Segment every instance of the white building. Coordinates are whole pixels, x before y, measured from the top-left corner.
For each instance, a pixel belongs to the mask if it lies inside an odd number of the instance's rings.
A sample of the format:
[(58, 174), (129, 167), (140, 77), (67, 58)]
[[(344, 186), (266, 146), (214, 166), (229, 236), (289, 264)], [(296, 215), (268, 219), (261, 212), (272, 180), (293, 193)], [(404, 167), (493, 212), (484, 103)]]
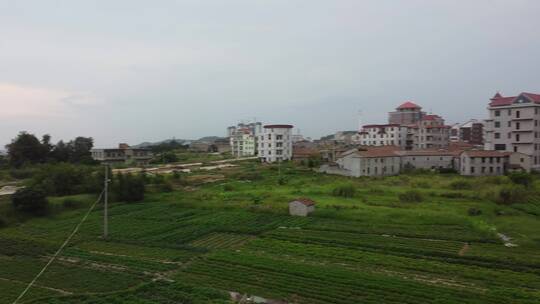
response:
[(231, 154), (235, 157), (245, 157), (254, 156), (256, 153), (256, 145), (255, 134), (251, 130), (247, 128), (237, 129), (231, 134), (230, 140), (231, 150)]
[(288, 160), (292, 160), (292, 131), (293, 127), (292, 125), (278, 124), (272, 125), (265, 125), (260, 133), (257, 134), (257, 145), (258, 155), (261, 161), (270, 163), (278, 161)]
[(262, 129), (262, 122), (255, 122), (253, 123), (240, 123), (235, 126), (231, 126), (227, 128), (227, 135), (229, 139), (231, 150), (231, 154), (235, 157), (247, 157), (256, 155), (257, 151), (257, 138), (256, 134), (260, 133)]
[(486, 150), (493, 150), (523, 153), (532, 157), (532, 167), (536, 170), (540, 170), (540, 94), (522, 93), (517, 96), (508, 97), (504, 97), (498, 92), (491, 100), (488, 107), (489, 117), (486, 121), (485, 126), (485, 141), (484, 146)]
[(531, 168), (531, 160), (529, 155), (517, 152), (509, 152), (478, 150), (473, 150), (469, 151), (465, 151), (460, 154), (460, 161), (461, 165), (460, 172), (463, 175), (479, 176), (490, 175), (500, 175), (510, 171), (518, 170), (521, 171), (529, 172)]
[(408, 128), (404, 126), (397, 124), (387, 124), (379, 125), (373, 124), (371, 125), (364, 125), (362, 129), (359, 133), (360, 139), (360, 145), (367, 146), (385, 146), (389, 145), (394, 146), (405, 148), (407, 132)]

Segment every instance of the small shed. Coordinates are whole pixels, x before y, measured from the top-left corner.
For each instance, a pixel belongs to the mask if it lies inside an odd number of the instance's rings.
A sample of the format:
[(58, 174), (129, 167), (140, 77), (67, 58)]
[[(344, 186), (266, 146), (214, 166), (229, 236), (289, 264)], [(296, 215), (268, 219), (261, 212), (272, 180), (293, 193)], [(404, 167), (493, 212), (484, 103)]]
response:
[(307, 216), (307, 215), (315, 210), (315, 202), (309, 199), (303, 198), (299, 198), (289, 202), (289, 211), (290, 215), (297, 216)]

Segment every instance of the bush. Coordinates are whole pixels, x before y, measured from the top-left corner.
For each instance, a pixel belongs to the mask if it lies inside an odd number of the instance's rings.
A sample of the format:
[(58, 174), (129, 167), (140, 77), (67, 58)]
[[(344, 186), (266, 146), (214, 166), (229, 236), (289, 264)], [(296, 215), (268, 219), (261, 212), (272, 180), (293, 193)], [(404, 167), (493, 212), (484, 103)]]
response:
[(439, 168), (438, 171), (440, 174), (456, 174), (459, 172), (456, 169), (452, 168)]
[(225, 184), (223, 187), (223, 191), (230, 192), (228, 191), (233, 191), (234, 189), (234, 187), (230, 184)]
[(35, 168), (27, 167), (24, 167), (20, 168), (14, 168), (9, 171), (10, 176), (16, 179), (24, 179), (32, 177), (36, 170)]
[(135, 202), (140, 201), (144, 199), (145, 187), (144, 181), (142, 176), (134, 176), (130, 174), (120, 174), (114, 179), (113, 188), (113, 192), (115, 196), (116, 200), (127, 202)]
[(445, 193), (440, 193), (439, 196), (446, 198), (454, 199), (465, 198), (467, 197), (464, 193), (460, 192), (443, 192)]
[(527, 199), (528, 193), (525, 187), (521, 185), (514, 185), (508, 186), (500, 189), (497, 199), (497, 203), (509, 205), (509, 204), (520, 203), (525, 202)]
[(416, 188), (428, 189), (431, 188), (431, 184), (429, 182), (425, 181), (417, 181), (413, 183), (412, 183), (411, 187)]
[(2, 217), (0, 217), (0, 228), (6, 227), (7, 225), (7, 220)]
[(287, 184), (287, 179), (284, 177), (279, 177), (278, 180), (278, 185), (283, 185)]
[(482, 214), (482, 211), (479, 209), (473, 207), (468, 209), (468, 214), (471, 216), (478, 216)]
[(333, 196), (337, 196), (349, 198), (354, 196), (356, 191), (355, 187), (352, 185), (342, 185), (333, 189), (332, 194)]
[(469, 181), (461, 180), (457, 180), (450, 183), (450, 188), (454, 190), (467, 190), (472, 189), (472, 185)]
[(409, 203), (410, 202), (421, 202), (423, 199), (422, 193), (416, 190), (409, 190), (405, 192), (399, 194), (398, 197), (401, 202)]
[(30, 185), (44, 190), (47, 195), (61, 196), (70, 195), (93, 192), (94, 193), (98, 192), (102, 189), (103, 179), (103, 168), (63, 163), (49, 164), (40, 166), (30, 181)]
[(81, 202), (75, 199), (71, 198), (67, 198), (62, 201), (62, 206), (67, 209), (71, 209), (79, 207), (81, 204)]
[(526, 187), (530, 187), (532, 184), (533, 179), (531, 174), (524, 172), (513, 172), (508, 175), (508, 176), (513, 183), (517, 185), (521, 185)]
[(45, 192), (41, 189), (27, 188), (17, 190), (12, 197), (12, 203), (15, 209), (21, 211), (32, 214), (37, 215), (46, 215), (48, 208), (48, 203)]

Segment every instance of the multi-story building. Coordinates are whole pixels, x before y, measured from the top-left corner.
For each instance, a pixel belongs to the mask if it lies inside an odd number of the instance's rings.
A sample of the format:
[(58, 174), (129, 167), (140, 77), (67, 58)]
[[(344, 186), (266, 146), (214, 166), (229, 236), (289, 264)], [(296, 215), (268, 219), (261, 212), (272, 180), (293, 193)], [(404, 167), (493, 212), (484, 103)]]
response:
[(364, 125), (359, 133), (360, 137), (360, 145), (367, 146), (380, 146), (391, 145), (400, 147), (405, 148), (408, 127), (397, 124), (387, 124), (379, 125), (374, 124), (370, 125)]
[(486, 120), (485, 131), (485, 142), (484, 146), (486, 150), (492, 150), (515, 152), (519, 152), (531, 156), (532, 160), (532, 168), (536, 170), (540, 169), (540, 94), (522, 93), (517, 96), (508, 97), (504, 97), (498, 92), (490, 101), (488, 108), (490, 118)]
[(426, 113), (422, 111), (422, 108), (418, 105), (410, 101), (406, 101), (395, 109), (397, 110), (389, 113), (388, 123), (390, 124), (409, 125), (417, 123)]
[(456, 141), (466, 142), (475, 145), (482, 145), (483, 143), (484, 123), (476, 119), (472, 119), (464, 123), (458, 123), (453, 125), (450, 130), (450, 138), (449, 138), (451, 142), (458, 142)]
[(428, 114), (430, 115), (424, 115), (415, 125), (409, 126), (407, 137), (406, 148), (407, 150), (416, 149), (429, 149), (436, 148), (440, 149), (447, 148), (449, 143), (450, 126), (445, 126), (443, 118), (437, 115)]
[(227, 128), (227, 136), (230, 137), (238, 130), (242, 129), (249, 129), (253, 135), (261, 132), (262, 127), (262, 123), (260, 122), (254, 122), (252, 123), (240, 123), (235, 126), (231, 126)]
[(227, 128), (227, 134), (229, 138), (231, 154), (236, 157), (245, 157), (252, 156), (256, 155), (257, 151), (257, 134), (261, 132), (262, 128), (262, 122), (255, 122), (253, 123), (240, 123), (236, 126), (231, 126)]
[(231, 134), (230, 138), (231, 154), (235, 157), (247, 157), (256, 155), (257, 150), (256, 147), (256, 137), (252, 130), (248, 128), (241, 128), (236, 130)]
[(275, 124), (271, 125), (265, 125), (260, 133), (257, 133), (257, 145), (258, 155), (261, 161), (270, 163), (278, 161), (289, 160), (292, 158), (293, 147), (292, 142), (292, 132), (293, 126), (284, 124)]
[(118, 148), (97, 149), (91, 149), (91, 154), (93, 159), (105, 164), (112, 164), (125, 163), (137, 165), (147, 165), (153, 156), (151, 151), (147, 149), (141, 148), (132, 148), (128, 145), (124, 143), (120, 143)]

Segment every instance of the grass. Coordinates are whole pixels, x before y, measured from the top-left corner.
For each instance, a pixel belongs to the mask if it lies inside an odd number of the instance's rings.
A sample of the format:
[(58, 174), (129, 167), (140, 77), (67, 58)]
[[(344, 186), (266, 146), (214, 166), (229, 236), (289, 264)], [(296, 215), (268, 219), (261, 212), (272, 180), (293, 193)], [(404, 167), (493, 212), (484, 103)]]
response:
[[(288, 164), (282, 164), (281, 168), (243, 161), (240, 166), (209, 172), (189, 174), (173, 192), (149, 192), (144, 202), (131, 204), (112, 203), (110, 209), (110, 236), (108, 240), (101, 239), (102, 209), (97, 208), (59, 259), (38, 282), (25, 301), (33, 303), (228, 303), (228, 290), (296, 303), (540, 303), (540, 228), (539, 215), (540, 201), (532, 197), (529, 201), (511, 205), (500, 205), (491, 200), (495, 192), (511, 183), (507, 178), (465, 178), (455, 175), (418, 174), (378, 178), (351, 178), (323, 175)], [(57, 211), (45, 218), (26, 219), (21, 225), (11, 221), (0, 233), (0, 303), (10, 303), (77, 223), (94, 196), (50, 198)], [(316, 201), (316, 211), (308, 217), (292, 217), (287, 214), (287, 202), (298, 197), (306, 197)], [(496, 233), (508, 235), (518, 247), (505, 247)], [(411, 192), (421, 196), (421, 201), (399, 199)], [(471, 217), (468, 212), (472, 207), (483, 212)], [(335, 189), (346, 189), (346, 195), (336, 194)], [(204, 183), (208, 175), (221, 177)], [(540, 190), (537, 180), (533, 187)]]

